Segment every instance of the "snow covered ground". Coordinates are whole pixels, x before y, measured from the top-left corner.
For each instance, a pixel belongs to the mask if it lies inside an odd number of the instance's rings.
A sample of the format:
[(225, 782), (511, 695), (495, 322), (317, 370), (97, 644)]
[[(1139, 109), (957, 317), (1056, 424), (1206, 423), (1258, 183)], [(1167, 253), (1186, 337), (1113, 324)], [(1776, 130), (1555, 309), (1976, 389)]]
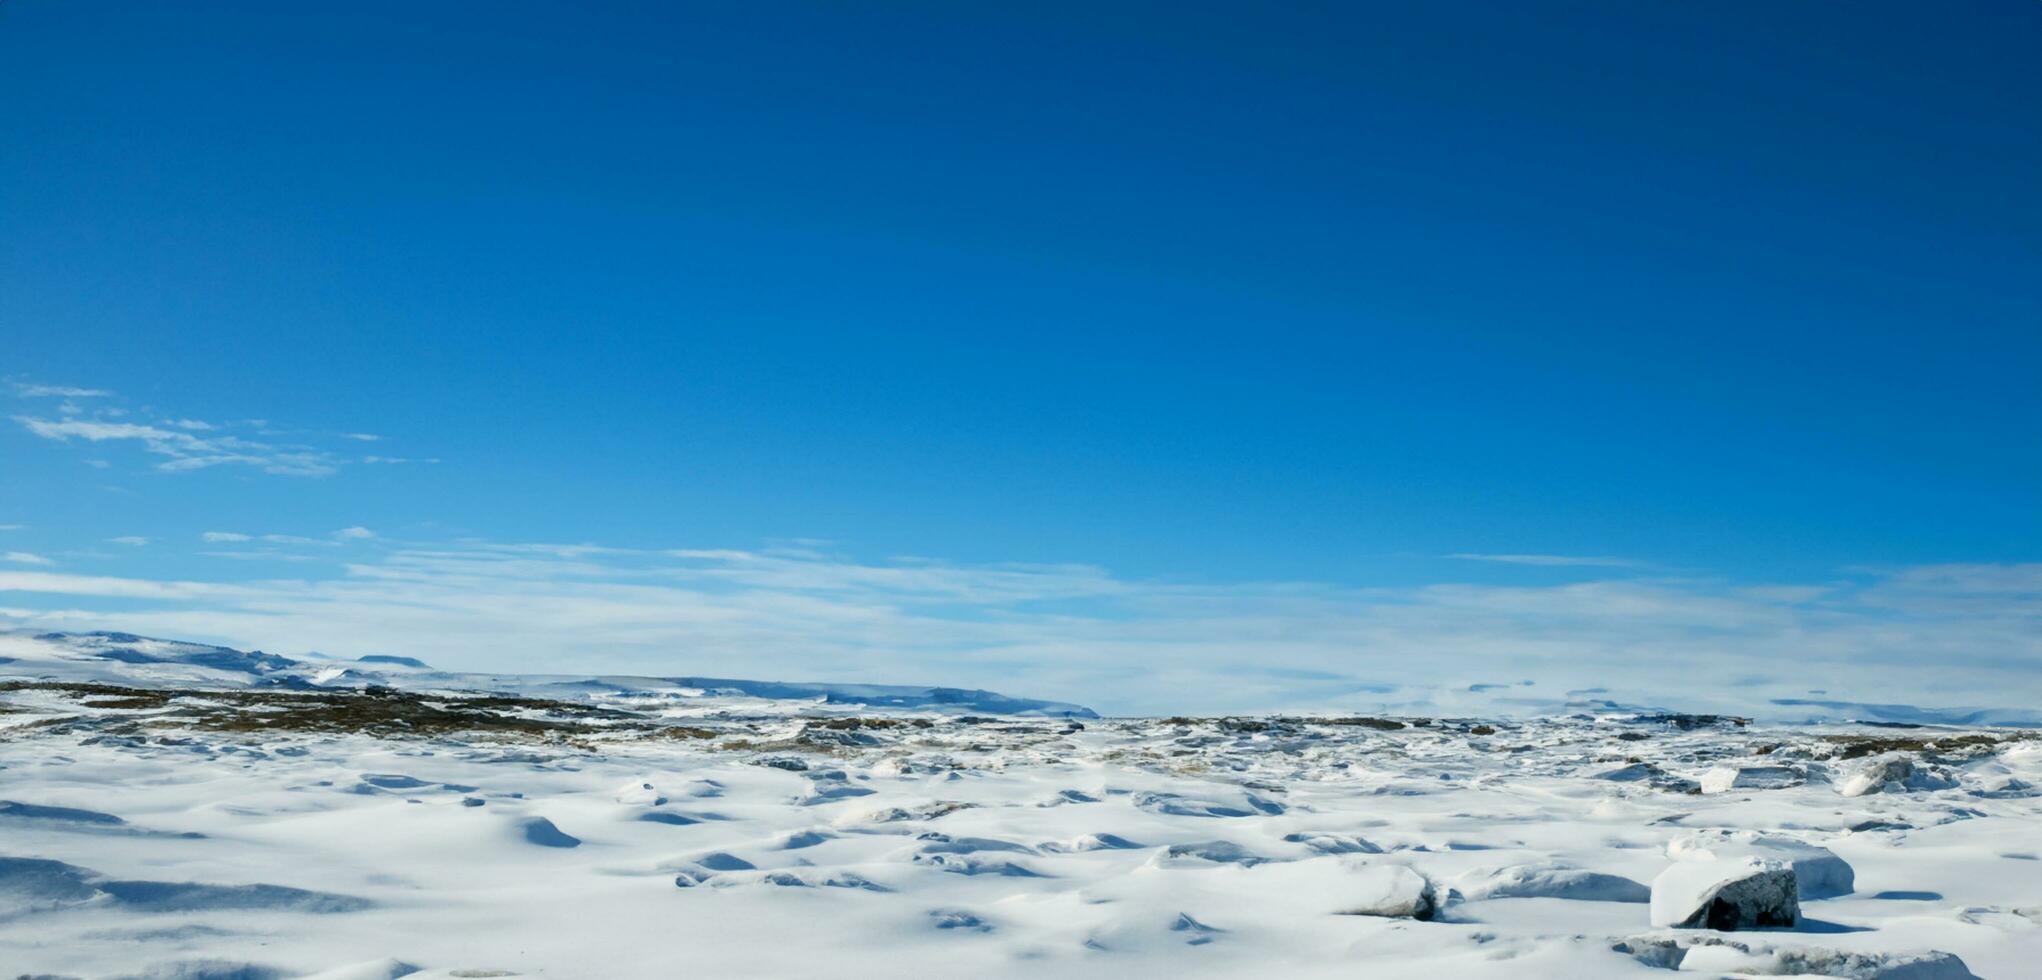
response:
[[(2021, 729), (1762, 724), (1717, 717), (1602, 709), (1502, 720), (1361, 717), (1098, 719), (1079, 706), (936, 688), (811, 687), (683, 678), (477, 678), (395, 661), (339, 666), (117, 635), (12, 636), (0, 648), (0, 975), (195, 977), (549, 976), (553, 977), (1216, 976), (1492, 978), (1784, 974), (1901, 978), (2042, 976), (2042, 740)], [(1733, 931), (1652, 927), (1655, 906), (1741, 862), (1795, 871), (1801, 914), (1795, 927)]]

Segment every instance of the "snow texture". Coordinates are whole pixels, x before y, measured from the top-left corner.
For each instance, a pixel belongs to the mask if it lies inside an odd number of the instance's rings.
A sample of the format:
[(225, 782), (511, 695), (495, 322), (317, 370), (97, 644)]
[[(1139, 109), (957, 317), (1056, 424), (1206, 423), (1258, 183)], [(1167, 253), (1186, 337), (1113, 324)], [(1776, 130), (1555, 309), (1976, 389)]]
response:
[(326, 666), (172, 640), (96, 634), (0, 638), (0, 828), (0, 964), (7, 976), (241, 978), (839, 976), (1469, 978), (1785, 975), (1926, 980), (2033, 976), (2042, 950), (2042, 738), (1990, 728), (1758, 724), (1728, 717), (1611, 710), (1512, 720), (1428, 717), (1090, 718), (1074, 706), (944, 689), (450, 675), (406, 663), (351, 663), (348, 684), (329, 690), (311, 679)]

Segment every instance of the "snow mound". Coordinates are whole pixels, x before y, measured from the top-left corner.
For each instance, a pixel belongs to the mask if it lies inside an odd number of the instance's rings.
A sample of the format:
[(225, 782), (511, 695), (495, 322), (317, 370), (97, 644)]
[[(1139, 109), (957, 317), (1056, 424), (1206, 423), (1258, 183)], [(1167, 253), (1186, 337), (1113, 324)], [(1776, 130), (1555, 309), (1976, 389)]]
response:
[(1791, 838), (1742, 830), (1710, 830), (1693, 832), (1674, 839), (1667, 844), (1667, 855), (1678, 861), (1712, 861), (1754, 858), (1784, 862), (1794, 871), (1798, 884), (1798, 898), (1803, 901), (1836, 897), (1853, 893), (1856, 875), (1849, 864), (1828, 849)]
[(1642, 883), (1616, 875), (1549, 865), (1519, 865), (1500, 869), (1488, 874), (1465, 879), (1458, 890), (1469, 900), (1512, 898), (1553, 898), (1584, 901), (1643, 903), (1650, 901), (1651, 889)]
[(1151, 867), (1169, 867), (1206, 864), (1230, 864), (1247, 867), (1265, 863), (1270, 859), (1251, 852), (1237, 843), (1221, 840), (1172, 844), (1150, 859)]
[(552, 848), (577, 848), (583, 841), (562, 831), (549, 819), (542, 817), (531, 817), (519, 821), (517, 825), (524, 841), (534, 845)]
[(1734, 860), (1677, 862), (1655, 878), (1651, 886), (1650, 921), (1655, 928), (1705, 928), (1717, 930), (1796, 926), (1800, 918), (1794, 870), (1783, 861), (1748, 858)]
[(1384, 852), (1380, 846), (1363, 838), (1329, 833), (1298, 832), (1286, 835), (1283, 839), (1286, 843), (1302, 844), (1317, 853), (1329, 855), (1348, 854), (1379, 854)]
[(1440, 901), (1434, 885), (1422, 875), (1407, 867), (1395, 865), (1380, 865), (1360, 868), (1345, 885), (1338, 914), (1413, 919), (1427, 922), (1439, 912)]

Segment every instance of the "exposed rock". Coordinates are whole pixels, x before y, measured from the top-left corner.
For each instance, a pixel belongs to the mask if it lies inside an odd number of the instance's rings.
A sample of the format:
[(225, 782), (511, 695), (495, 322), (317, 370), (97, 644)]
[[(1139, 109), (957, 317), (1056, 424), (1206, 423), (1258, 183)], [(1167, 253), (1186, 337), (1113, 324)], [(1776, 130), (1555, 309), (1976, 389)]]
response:
[(1857, 797), (1875, 793), (1946, 789), (1956, 786), (1956, 780), (1940, 769), (1921, 762), (1906, 753), (1892, 753), (1872, 758), (1838, 784), (1838, 792), (1845, 797)]
[(1964, 962), (1954, 954), (1941, 951), (1865, 954), (1818, 948), (1786, 948), (1773, 953), (1780, 975), (1811, 974), (1855, 980), (1978, 980)]
[(1652, 881), (1650, 921), (1654, 927), (1699, 928), (1727, 930), (1761, 927), (1794, 927), (1799, 921), (1798, 888), (1793, 867), (1783, 860), (1748, 859), (1677, 861)]
[(1434, 885), (1423, 876), (1407, 867), (1392, 865), (1381, 865), (1362, 868), (1355, 876), (1349, 892), (1353, 896), (1338, 914), (1404, 918), (1427, 921), (1434, 918), (1439, 909), (1440, 902)]
[(1633, 957), (1643, 965), (1670, 970), (1711, 973), (1733, 972), (1746, 975), (1771, 976), (1816, 976), (1857, 980), (1978, 980), (1958, 956), (1942, 951), (1875, 953), (1848, 952), (1829, 948), (1742, 942), (1716, 936), (1692, 935), (1676, 937), (1633, 937), (1614, 944), (1613, 950)]

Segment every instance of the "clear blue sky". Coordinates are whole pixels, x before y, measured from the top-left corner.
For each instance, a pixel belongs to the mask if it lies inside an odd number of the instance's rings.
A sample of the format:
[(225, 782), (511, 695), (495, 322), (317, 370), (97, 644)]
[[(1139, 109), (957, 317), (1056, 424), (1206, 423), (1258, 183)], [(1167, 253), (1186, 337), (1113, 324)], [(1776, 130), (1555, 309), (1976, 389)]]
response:
[[(0, 372), (16, 390), (0, 445), (0, 522), (24, 572), (207, 581), (348, 575), (331, 561), (225, 560), (196, 551), (205, 532), (318, 538), (359, 526), (387, 541), (593, 542), (622, 548), (763, 549), (810, 538), (865, 564), (913, 554), (959, 565), (1080, 563), (1147, 583), (1304, 582), (1335, 589), (1704, 579), (1723, 589), (1955, 563), (2019, 569), (2042, 553), (2042, 6), (2027, 0), (1946, 4), (1013, 4), (108, 3), (10, 0), (0, 10)], [(126, 430), (51, 427), (64, 421), (196, 434), (188, 443)], [(21, 610), (76, 602), (15, 592), (0, 602)], [(1446, 555), (1550, 556), (1533, 565)]]

